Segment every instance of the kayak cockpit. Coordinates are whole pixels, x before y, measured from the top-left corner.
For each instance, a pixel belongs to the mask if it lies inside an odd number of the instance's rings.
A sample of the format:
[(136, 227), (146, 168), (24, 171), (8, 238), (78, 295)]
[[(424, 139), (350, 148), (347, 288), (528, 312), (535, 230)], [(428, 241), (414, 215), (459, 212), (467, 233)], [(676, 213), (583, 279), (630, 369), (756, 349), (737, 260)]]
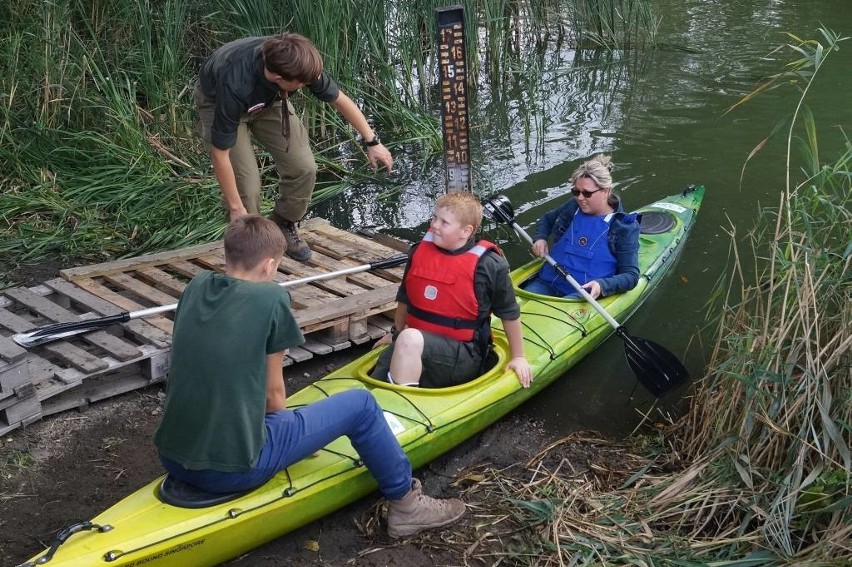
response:
[(170, 475), (166, 475), (158, 488), (157, 496), (162, 502), (176, 507), (192, 509), (205, 508), (223, 504), (239, 498), (252, 490), (227, 493), (213, 493), (204, 491), (194, 486), (178, 480)]

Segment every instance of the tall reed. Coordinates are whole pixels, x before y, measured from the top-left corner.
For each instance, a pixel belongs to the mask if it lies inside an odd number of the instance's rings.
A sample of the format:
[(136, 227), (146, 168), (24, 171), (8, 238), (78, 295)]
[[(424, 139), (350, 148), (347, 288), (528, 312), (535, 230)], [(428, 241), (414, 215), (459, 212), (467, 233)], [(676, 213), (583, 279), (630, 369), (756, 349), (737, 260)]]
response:
[[(685, 415), (660, 435), (645, 438), (644, 454), (621, 447), (622, 456), (614, 467), (609, 457), (586, 470), (575, 471), (577, 435), (560, 441), (533, 458), (523, 470), (488, 471), (481, 485), (503, 496), (506, 508), (493, 518), (482, 518), (485, 529), (473, 536), (485, 556), (502, 555), (521, 565), (612, 565), (839, 566), (852, 564), (852, 454), (852, 207), (852, 140), (846, 139), (838, 157), (829, 163), (818, 159), (816, 127), (806, 105), (809, 89), (845, 38), (821, 28), (821, 41), (795, 39), (785, 46), (798, 57), (758, 91), (788, 83), (802, 90), (785, 134), (788, 148), (784, 169), (791, 172), (794, 162), (802, 165), (802, 179), (779, 188), (778, 207), (763, 210), (755, 229), (744, 235), (731, 228), (731, 275), (716, 296), (721, 298), (715, 347), (707, 375), (698, 382)], [(605, 457), (613, 444), (593, 439), (590, 443)], [(798, 158), (793, 154), (796, 144), (803, 150)]]

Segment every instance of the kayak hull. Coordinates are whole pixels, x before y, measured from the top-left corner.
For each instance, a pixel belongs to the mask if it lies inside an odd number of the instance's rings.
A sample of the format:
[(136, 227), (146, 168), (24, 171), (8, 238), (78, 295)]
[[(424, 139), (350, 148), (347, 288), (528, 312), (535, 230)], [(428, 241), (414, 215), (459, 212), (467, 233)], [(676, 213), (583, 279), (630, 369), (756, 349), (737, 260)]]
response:
[[(285, 469), (264, 485), (232, 501), (207, 508), (187, 509), (165, 504), (157, 496), (163, 477), (151, 482), (91, 520), (92, 525), (111, 527), (107, 531), (85, 530), (66, 537), (52, 555), (48, 549), (23, 565), (76, 566), (214, 566), (326, 515), (374, 491), (377, 485), (346, 438), (339, 438), (313, 456)], [(552, 298), (518, 290), (526, 353), (535, 377), (529, 389), (522, 388), (513, 373), (504, 371), (509, 347), (499, 319), (491, 319), (498, 363), (484, 375), (464, 385), (434, 390), (397, 386), (374, 380), (367, 375), (381, 350), (376, 349), (331, 373), (288, 398), (288, 407), (294, 409), (339, 392), (357, 388), (371, 391), (385, 412), (385, 417), (415, 468), (426, 464), (482, 430), (548, 386), (615, 332), (612, 326), (583, 300)], [(640, 236), (640, 282), (632, 291), (599, 300), (609, 314), (622, 324), (640, 306), (677, 259), (703, 200), (704, 188), (699, 186), (638, 209), (646, 214), (667, 216), (668, 230)], [(539, 270), (541, 260), (534, 261), (511, 272), (516, 286)]]

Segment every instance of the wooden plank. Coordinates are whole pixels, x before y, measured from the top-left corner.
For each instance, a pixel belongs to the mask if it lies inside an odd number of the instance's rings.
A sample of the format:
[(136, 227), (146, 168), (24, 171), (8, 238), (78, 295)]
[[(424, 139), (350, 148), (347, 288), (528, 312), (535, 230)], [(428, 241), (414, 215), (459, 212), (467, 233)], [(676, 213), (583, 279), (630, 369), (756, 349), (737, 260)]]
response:
[(370, 340), (370, 337), (367, 331), (367, 317), (363, 317), (357, 318), (353, 316), (349, 320), (349, 338), (354, 344), (359, 345), (364, 343)]
[(146, 267), (133, 271), (139, 276), (141, 280), (150, 285), (175, 297), (179, 297), (183, 292), (188, 283), (178, 279), (159, 268), (150, 267)]
[(360, 236), (363, 236), (377, 243), (388, 247), (403, 253), (407, 253), (412, 245), (412, 243), (382, 233), (370, 228), (362, 228), (364, 227), (356, 229), (355, 233)]
[[(354, 265), (366, 264), (394, 256), (375, 257), (353, 249), (341, 249), (337, 243), (320, 235), (313, 243), (323, 246), (328, 255), (335, 257), (332, 259), (343, 263), (347, 267)], [(354, 281), (358, 281), (365, 284), (369, 287), (377, 287), (389, 284), (395, 284), (401, 281), (404, 271), (404, 265), (388, 269), (373, 270), (349, 277)], [(350, 260), (354, 254), (360, 257), (358, 261)], [(325, 247), (338, 247), (333, 250)]]
[[(46, 286), (68, 297), (74, 302), (104, 316), (116, 315), (126, 310), (62, 278), (57, 278), (45, 282)], [(171, 345), (171, 335), (143, 320), (135, 319), (121, 324), (126, 330), (130, 334), (141, 342), (147, 342), (158, 348), (165, 348)]]
[(288, 350), (287, 355), (296, 362), (301, 362), (313, 358), (313, 353), (303, 348), (296, 346), (297, 347), (292, 347)]
[(368, 251), (360, 248), (361, 241), (355, 242), (344, 240), (322, 232), (316, 232), (311, 234), (310, 244), (312, 248), (328, 256), (339, 260), (348, 259), (353, 260), (359, 264), (371, 263), (377, 260), (385, 259), (396, 255), (395, 251), (387, 249), (378, 251)]
[(81, 385), (75, 388), (50, 397), (42, 403), (42, 411), (45, 416), (76, 408), (86, 408), (89, 404), (150, 385), (150, 381), (133, 367), (125, 367), (115, 371), (104, 373), (88, 379)]
[(12, 406), (6, 409), (0, 411), (0, 435), (4, 435), (9, 432), (20, 427), (24, 427), (42, 418), (41, 405), (33, 394), (22, 399)]
[(222, 240), (175, 250), (145, 255), (98, 264), (61, 270), (60, 276), (70, 281), (114, 273), (118, 273), (146, 266), (155, 266), (167, 263), (174, 260), (192, 258), (216, 248), (220, 248), (224, 245)]
[(161, 350), (156, 352), (150, 353), (146, 363), (141, 370), (142, 375), (148, 379), (150, 383), (160, 382), (166, 380), (170, 364), (170, 350)]
[(19, 359), (11, 363), (6, 363), (0, 364), (0, 399), (6, 398), (12, 395), (15, 395), (15, 391), (22, 386), (31, 384), (26, 359)]
[(358, 238), (351, 233), (336, 228), (326, 223), (318, 223), (312, 231), (316, 236), (324, 236), (336, 243), (335, 250), (347, 250), (347, 257), (354, 258), (368, 262), (372, 260), (387, 258), (398, 254), (397, 250), (368, 239)]
[(395, 299), (397, 290), (395, 286), (387, 286), (354, 296), (343, 298), (336, 301), (319, 305), (294, 312), (295, 317), (300, 326), (306, 327), (338, 318), (345, 315), (351, 315), (355, 313), (366, 312), (377, 307), (390, 305), (392, 309), (395, 305)]
[(333, 303), (341, 298), (340, 297), (326, 292), (318, 288), (307, 286), (299, 288), (288, 288), (291, 295), (291, 306), (294, 313), (301, 310), (329, 303)]
[[(14, 298), (23, 305), (42, 316), (47, 318), (54, 322), (67, 322), (78, 321), (82, 318), (73, 312), (61, 307), (55, 303), (24, 288), (15, 288), (6, 291), (7, 295)], [(98, 330), (79, 335), (79, 338), (102, 349), (119, 360), (125, 361), (140, 357), (141, 353), (137, 347), (117, 337), (102, 330)]]
[(2, 385), (3, 394), (0, 398), (0, 429), (7, 430), (19, 426), (25, 422), (30, 422), (41, 417), (41, 406), (36, 396), (36, 390), (29, 378), (26, 359), (22, 359), (0, 370), (0, 385)]
[[(81, 279), (75, 281), (76, 285), (118, 306), (124, 310), (130, 312), (137, 311), (147, 308), (115, 292), (103, 285), (90, 279)], [(170, 337), (173, 330), (173, 322), (160, 314), (144, 319), (150, 324), (166, 332)]]
[(347, 319), (337, 319), (330, 325), (323, 323), (322, 333), (317, 333), (336, 351), (346, 349), (351, 347), (352, 343), (349, 339), (349, 323)]
[(163, 269), (167, 269), (183, 276), (191, 279), (203, 271), (204, 271), (204, 268), (185, 260), (175, 260), (177, 261), (172, 261), (163, 267)]
[(389, 332), (392, 326), (392, 322), (382, 317), (371, 317), (368, 321), (368, 333), (373, 340), (377, 340)]
[(28, 366), (28, 372), (31, 383), (36, 385), (42, 382), (55, 379), (57, 372), (62, 370), (51, 362), (43, 358), (36, 353), (29, 353), (26, 361)]
[[(369, 271), (348, 275), (345, 280), (356, 287), (352, 289), (353, 294), (362, 292), (365, 289), (371, 289), (388, 285), (397, 285), (402, 276), (402, 268), (397, 268), (399, 276), (393, 279), (388, 279)], [(314, 263), (325, 272), (332, 272), (362, 265), (356, 262), (346, 260), (344, 256), (340, 259), (328, 257), (323, 255)], [(382, 273), (387, 273), (387, 270), (381, 270)]]
[(305, 342), (300, 347), (316, 355), (323, 355), (331, 353), (334, 349), (330, 345), (318, 340), (312, 335), (305, 335)]
[(125, 273), (105, 274), (104, 279), (116, 285), (138, 297), (149, 301), (157, 306), (162, 306), (177, 303), (178, 297), (163, 292)]
[(0, 336), (0, 360), (10, 363), (20, 360), (26, 357), (28, 351), (9, 338)]
[(322, 304), (333, 303), (341, 299), (339, 295), (327, 291), (321, 288), (311, 284), (312, 285), (291, 286), (286, 289), (290, 293), (291, 299), (291, 304), (294, 312)]
[[(109, 367), (105, 361), (66, 341), (53, 342), (36, 348), (43, 349), (60, 357), (66, 362), (84, 372), (95, 372)], [(16, 333), (25, 333), (34, 327), (31, 322), (16, 315), (4, 309), (0, 309), (0, 325)]]
[(35, 352), (30, 352), (27, 359), (28, 372), (31, 382), (36, 388), (40, 400), (46, 399), (40, 393), (46, 390), (48, 391), (48, 396), (68, 389), (81, 383), (86, 374), (75, 368), (62, 368)]
[(226, 266), (224, 256), (224, 249), (219, 250), (212, 250), (205, 254), (200, 255), (195, 258), (195, 261), (199, 263), (209, 270), (224, 273), (226, 272)]
[(321, 354), (326, 354), (348, 348), (352, 344), (341, 344), (344, 342), (349, 342), (340, 338), (332, 339), (330, 335), (324, 331), (334, 322), (328, 322), (324, 328), (322, 327), (318, 330), (314, 330), (306, 333), (305, 336), (308, 337), (318, 345), (322, 345), (323, 351)]

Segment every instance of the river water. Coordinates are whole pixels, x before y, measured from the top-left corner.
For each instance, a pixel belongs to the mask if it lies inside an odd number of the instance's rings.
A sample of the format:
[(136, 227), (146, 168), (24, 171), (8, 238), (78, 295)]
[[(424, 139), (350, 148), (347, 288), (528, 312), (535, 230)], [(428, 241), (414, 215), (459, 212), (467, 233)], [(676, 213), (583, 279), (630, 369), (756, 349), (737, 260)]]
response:
[[(539, 68), (511, 84), (486, 81), (471, 96), (472, 151), (475, 191), (483, 196), (505, 193), (514, 203), (520, 225), (531, 230), (539, 216), (562, 201), (571, 172), (587, 157), (602, 151), (613, 156), (613, 176), (628, 209), (675, 192), (690, 183), (706, 185), (708, 194), (679, 264), (627, 325), (632, 334), (657, 341), (682, 358), (693, 376), (702, 376), (713, 337), (707, 318), (708, 300), (719, 277), (727, 273), (732, 231), (741, 236), (751, 230), (763, 207), (776, 207), (785, 182), (786, 135), (774, 138), (745, 166), (750, 151), (791, 113), (800, 93), (793, 87), (777, 88), (726, 114), (727, 109), (793, 58), (792, 51), (773, 52), (774, 48), (791, 40), (784, 33), (822, 40), (817, 28), (823, 25), (843, 35), (852, 35), (852, 0), (653, 0), (654, 13), (661, 17), (658, 50), (613, 55), (551, 48), (538, 57)], [(520, 409), (555, 431), (591, 429), (617, 435), (631, 432), (645, 412), (655, 418), (673, 407), (674, 398), (658, 404), (636, 384), (624, 359), (621, 341), (614, 336), (551, 387)], [(397, 153), (399, 171), (392, 174), (405, 188), (395, 196), (380, 199), (381, 187), (367, 186), (316, 206), (311, 214), (328, 218), (339, 227), (374, 226), (390, 234), (415, 241), (426, 230), (435, 196), (443, 192), (443, 163), (424, 163)], [(852, 39), (832, 55), (808, 100), (817, 121), (823, 160), (838, 157), (843, 141), (842, 129), (852, 131)], [(489, 227), (484, 236), (500, 243), (513, 266), (530, 259), (528, 248), (509, 229)]]

